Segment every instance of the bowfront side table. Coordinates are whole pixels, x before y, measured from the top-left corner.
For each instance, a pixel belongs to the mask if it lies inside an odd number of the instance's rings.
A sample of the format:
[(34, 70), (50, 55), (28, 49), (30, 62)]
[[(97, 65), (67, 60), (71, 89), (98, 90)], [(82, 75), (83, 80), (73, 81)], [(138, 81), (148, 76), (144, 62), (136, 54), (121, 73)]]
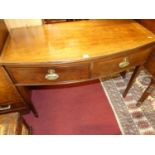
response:
[[(110, 77), (116, 74), (124, 71), (136, 66), (142, 66), (148, 57), (152, 48), (153, 48), (155, 41), (155, 35), (133, 20), (84, 20), (86, 21), (81, 21), (62, 23), (51, 25), (35, 26), (37, 27), (15, 29), (10, 32), (2, 52), (0, 59), (0, 63), (9, 75), (13, 82), (27, 102), (30, 102), (30, 98), (26, 94), (25, 88), (28, 86), (55, 85), (73, 83), (91, 80), (103, 77)], [(32, 105), (32, 110), (37, 117), (37, 113)]]

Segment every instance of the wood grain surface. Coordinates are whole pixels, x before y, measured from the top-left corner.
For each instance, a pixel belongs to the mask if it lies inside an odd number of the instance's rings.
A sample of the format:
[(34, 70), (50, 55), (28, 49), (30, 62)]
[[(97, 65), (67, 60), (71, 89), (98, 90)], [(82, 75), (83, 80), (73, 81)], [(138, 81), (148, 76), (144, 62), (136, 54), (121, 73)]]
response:
[(86, 20), (82, 21), (78, 21), (72, 22), (62, 23), (51, 25), (38, 26), (29, 28), (21, 28), (12, 30), (8, 38), (2, 53), (0, 60), (1, 63), (27, 63), (50, 62), (57, 63), (79, 61), (83, 61), (87, 59), (102, 57), (120, 53), (126, 50), (137, 48), (146, 45), (155, 41), (155, 35), (136, 22), (132, 20)]

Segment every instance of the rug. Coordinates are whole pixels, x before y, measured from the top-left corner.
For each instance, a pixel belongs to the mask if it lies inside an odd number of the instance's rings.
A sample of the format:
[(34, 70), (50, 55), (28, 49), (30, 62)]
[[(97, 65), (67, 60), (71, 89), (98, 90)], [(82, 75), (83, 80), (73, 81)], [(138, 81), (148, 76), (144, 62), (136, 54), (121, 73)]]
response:
[(129, 135), (150, 135), (155, 134), (155, 99), (153, 94), (155, 94), (155, 93), (152, 93), (152, 95), (148, 97), (140, 107), (136, 107), (136, 103), (137, 101), (141, 96), (143, 92), (147, 87), (150, 81), (150, 75), (145, 72), (145, 70), (143, 70), (139, 75), (136, 80), (129, 92), (125, 98), (122, 97), (122, 93), (123, 93), (132, 74), (132, 72), (131, 71), (126, 74), (125, 78), (122, 78), (120, 75), (114, 78), (107, 80), (101, 79), (101, 84), (112, 108), (116, 118), (122, 134)]
[(106, 96), (103, 90), (99, 80), (94, 81), (67, 85), (56, 86), (40, 87), (41, 88), (35, 87), (32, 90), (32, 100), (35, 107), (39, 114), (39, 118), (35, 118), (32, 113), (24, 116), (27, 122), (32, 128), (32, 133), (35, 135), (120, 135), (121, 133), (116, 120), (113, 112)]

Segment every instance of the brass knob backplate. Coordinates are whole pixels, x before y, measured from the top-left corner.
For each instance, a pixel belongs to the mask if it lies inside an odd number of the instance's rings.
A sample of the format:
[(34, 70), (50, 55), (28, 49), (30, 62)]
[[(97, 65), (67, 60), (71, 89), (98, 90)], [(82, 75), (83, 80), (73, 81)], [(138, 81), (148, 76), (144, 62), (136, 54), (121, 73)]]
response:
[(54, 69), (49, 69), (47, 74), (45, 75), (45, 79), (48, 80), (56, 80), (60, 77), (59, 76), (55, 71)]

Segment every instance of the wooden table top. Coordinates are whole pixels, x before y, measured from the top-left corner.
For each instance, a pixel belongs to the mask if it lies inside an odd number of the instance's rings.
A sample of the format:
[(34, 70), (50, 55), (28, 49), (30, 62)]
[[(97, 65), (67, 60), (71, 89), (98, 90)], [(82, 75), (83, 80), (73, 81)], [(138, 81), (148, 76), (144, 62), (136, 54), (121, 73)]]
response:
[(102, 57), (109, 55), (116, 54), (128, 50), (136, 48), (155, 42), (155, 35), (137, 23), (133, 20), (87, 20), (83, 21), (79, 21), (73, 22), (61, 23), (50, 25), (46, 25), (27, 28), (20, 28), (12, 30), (9, 35), (1, 55), (0, 60), (1, 63), (31, 63), (46, 62), (59, 63), (66, 62), (81, 61), (87, 59)]

